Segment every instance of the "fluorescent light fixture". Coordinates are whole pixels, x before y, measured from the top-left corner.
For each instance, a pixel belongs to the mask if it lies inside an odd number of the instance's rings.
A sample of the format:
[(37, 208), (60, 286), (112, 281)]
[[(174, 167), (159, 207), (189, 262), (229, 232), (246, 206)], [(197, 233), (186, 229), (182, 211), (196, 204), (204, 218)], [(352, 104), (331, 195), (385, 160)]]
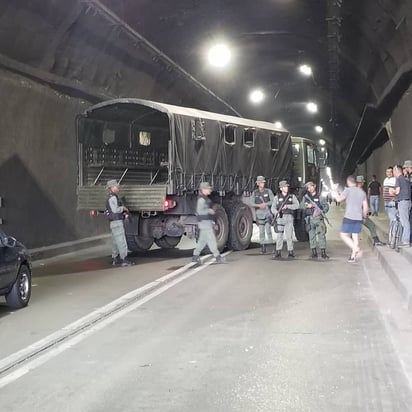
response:
[(324, 139), (320, 139), (319, 141), (319, 145), (321, 146), (325, 146), (326, 142)]
[(215, 67), (222, 67), (226, 66), (229, 62), (231, 58), (231, 52), (228, 46), (224, 44), (218, 44), (210, 48), (208, 55), (208, 60), (211, 65)]
[(264, 100), (265, 96), (262, 90), (258, 89), (254, 89), (250, 94), (250, 99), (252, 103), (257, 104), (261, 103)]
[(323, 127), (319, 125), (315, 126), (315, 131), (320, 134), (321, 133), (323, 132)]
[(312, 75), (312, 69), (310, 65), (306, 64), (303, 64), (299, 66), (299, 69), (300, 73), (308, 77)]
[(317, 104), (313, 102), (308, 102), (306, 106), (307, 110), (311, 113), (316, 113), (318, 112), (318, 108)]
[(280, 121), (276, 121), (274, 124), (275, 127), (278, 128), (282, 128), (283, 126), (281, 122)]

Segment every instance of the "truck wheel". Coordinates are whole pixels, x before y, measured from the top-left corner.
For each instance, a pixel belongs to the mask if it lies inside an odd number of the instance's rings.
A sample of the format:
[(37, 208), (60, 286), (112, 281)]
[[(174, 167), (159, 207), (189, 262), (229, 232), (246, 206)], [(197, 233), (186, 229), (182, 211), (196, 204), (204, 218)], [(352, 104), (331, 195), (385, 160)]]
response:
[(249, 207), (244, 204), (239, 202), (232, 205), (228, 208), (229, 222), (229, 226), (228, 247), (233, 250), (238, 251), (247, 249), (249, 247), (251, 239), (253, 232), (253, 219), (252, 214)]
[(22, 264), (18, 272), (17, 278), (10, 291), (6, 296), (6, 301), (8, 306), (18, 309), (27, 306), (30, 299), (32, 286), (31, 281), (31, 272), (28, 266), (24, 264)]
[(164, 249), (171, 249), (176, 247), (179, 243), (181, 239), (181, 237), (174, 237), (168, 236), (164, 236), (158, 239), (154, 239), (155, 244), (161, 248)]
[(126, 239), (128, 247), (128, 249), (132, 252), (141, 252), (149, 250), (153, 244), (154, 240), (153, 238), (148, 238), (142, 237), (135, 235), (126, 235)]
[(299, 242), (306, 242), (309, 240), (309, 236), (306, 230), (305, 226), (305, 222), (303, 219), (299, 219), (294, 221), (294, 228), (296, 237)]
[(229, 233), (229, 222), (228, 217), (224, 208), (220, 205), (215, 205), (215, 214), (214, 216), (217, 228), (215, 231), (218, 249), (220, 252), (223, 251), (227, 244)]
[(152, 236), (144, 235), (150, 233), (150, 219), (141, 219), (137, 217), (135, 217), (124, 220), (126, 238), (128, 249), (133, 252), (143, 252), (149, 250), (153, 244), (154, 240)]

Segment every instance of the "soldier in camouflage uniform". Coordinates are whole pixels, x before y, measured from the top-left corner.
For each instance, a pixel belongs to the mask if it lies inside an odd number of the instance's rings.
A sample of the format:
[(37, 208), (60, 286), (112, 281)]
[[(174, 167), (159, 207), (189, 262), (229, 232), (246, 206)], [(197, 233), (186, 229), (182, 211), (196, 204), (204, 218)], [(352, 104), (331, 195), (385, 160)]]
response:
[(128, 249), (125, 235), (124, 224), (125, 214), (128, 213), (128, 209), (122, 205), (118, 195), (119, 191), (120, 191), (119, 184), (116, 180), (109, 180), (107, 183), (106, 188), (108, 192), (106, 203), (106, 214), (109, 220), (112, 238), (112, 265), (115, 266), (119, 265), (122, 266), (130, 266), (132, 263), (127, 260)]
[(195, 249), (193, 253), (192, 261), (201, 265), (200, 254), (206, 245), (207, 246), (215, 258), (215, 263), (224, 263), (224, 260), (217, 247), (216, 236), (213, 228), (214, 224), (213, 216), (216, 212), (212, 207), (212, 203), (208, 196), (212, 193), (212, 188), (208, 182), (201, 182), (199, 189), (199, 196), (197, 202), (196, 212), (198, 220), (199, 235)]
[(290, 258), (295, 258), (293, 247), (293, 236), (294, 210), (299, 209), (299, 202), (294, 194), (289, 194), (289, 184), (285, 181), (280, 181), (279, 186), (280, 191), (275, 196), (272, 206), (272, 213), (276, 216), (279, 233), (277, 234), (276, 249), (273, 255), (273, 259), (281, 259), (281, 252), (283, 245), (284, 235), (287, 242), (288, 256)]
[[(258, 176), (256, 182), (258, 188), (253, 193), (250, 201), (251, 207), (256, 209), (256, 221), (259, 228), (259, 240), (261, 247), (261, 254), (266, 254), (266, 244), (273, 244), (273, 241), (271, 225), (268, 219), (268, 215), (273, 202), (274, 196), (273, 191), (265, 187), (266, 179), (262, 176)], [(265, 240), (267, 235), (267, 241)]]
[(318, 258), (317, 246), (320, 250), (322, 259), (330, 259), (326, 252), (327, 243), (326, 242), (326, 235), (327, 229), (322, 212), (326, 214), (329, 210), (329, 205), (326, 200), (321, 198), (320, 194), (317, 192), (315, 183), (311, 181), (306, 183), (307, 191), (301, 202), (301, 208), (304, 209), (306, 227), (308, 232), (310, 245), (312, 252), (311, 257), (314, 259)]

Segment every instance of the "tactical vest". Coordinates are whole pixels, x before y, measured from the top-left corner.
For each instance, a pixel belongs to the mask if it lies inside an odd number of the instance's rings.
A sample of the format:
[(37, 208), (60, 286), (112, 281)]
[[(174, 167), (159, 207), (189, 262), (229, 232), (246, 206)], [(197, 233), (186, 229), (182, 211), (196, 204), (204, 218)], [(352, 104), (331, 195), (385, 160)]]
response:
[[(289, 206), (293, 204), (293, 195), (291, 194), (284, 195), (280, 192), (278, 195), (278, 202), (277, 207), (279, 207), (283, 205), (285, 205)], [(294, 214), (294, 211), (290, 209), (282, 209), (281, 213), (284, 215), (287, 214)], [(288, 199), (285, 203), (285, 200), (288, 196)]]
[(270, 202), (270, 198), (269, 191), (268, 189), (264, 189), (263, 191), (257, 190), (254, 191), (255, 203), (258, 204), (266, 203)]
[(111, 209), (109, 201), (111, 197), (115, 197), (116, 198), (118, 207), (122, 206), (122, 204), (119, 198), (116, 194), (112, 193), (110, 193), (106, 201), (106, 215), (107, 215), (110, 222), (113, 221), (124, 220), (124, 214), (122, 213), (113, 213)]
[[(197, 215), (197, 219), (198, 221), (213, 220), (213, 215), (210, 215), (209, 213), (206, 215)], [(199, 195), (199, 198), (203, 198), (205, 201), (207, 207), (209, 210), (212, 206), (212, 202), (209, 198), (208, 196)]]
[[(320, 197), (318, 193), (316, 193), (312, 196), (308, 191), (305, 196), (309, 197), (311, 199), (311, 203), (313, 203), (317, 205), (321, 210), (323, 210), (322, 205), (320, 199)], [(310, 216), (313, 215), (316, 209), (317, 208), (306, 208), (305, 210), (305, 214), (306, 216)], [(304, 198), (305, 202), (307, 199)]]

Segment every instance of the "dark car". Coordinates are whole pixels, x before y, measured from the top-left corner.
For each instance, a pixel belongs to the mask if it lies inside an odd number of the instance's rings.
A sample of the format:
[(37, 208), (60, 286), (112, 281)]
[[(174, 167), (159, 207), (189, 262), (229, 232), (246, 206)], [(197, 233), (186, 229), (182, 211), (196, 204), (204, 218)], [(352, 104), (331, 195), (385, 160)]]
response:
[(0, 230), (0, 296), (5, 296), (7, 305), (14, 308), (22, 308), (28, 304), (31, 296), (32, 280), (31, 262), (29, 253), (25, 246), (12, 237), (6, 236), (6, 234)]

